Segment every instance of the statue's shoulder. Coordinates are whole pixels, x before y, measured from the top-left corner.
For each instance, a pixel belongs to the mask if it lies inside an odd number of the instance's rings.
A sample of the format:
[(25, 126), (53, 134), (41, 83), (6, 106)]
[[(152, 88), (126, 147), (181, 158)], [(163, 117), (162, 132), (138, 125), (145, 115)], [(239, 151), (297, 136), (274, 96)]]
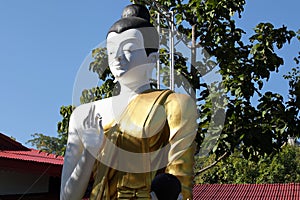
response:
[(86, 121), (86, 119), (95, 119), (95, 118), (99, 113), (102, 117), (102, 121), (103, 127), (112, 121), (114, 116), (111, 110), (112, 98), (104, 98), (106, 99), (98, 100), (93, 102), (82, 104), (76, 107), (72, 113), (71, 116), (70, 122), (71, 128), (78, 130), (83, 129), (84, 127), (84, 121)]
[(72, 113), (72, 116), (77, 118), (78, 119), (83, 119), (92, 112), (92, 109), (94, 109), (96, 114), (96, 112), (98, 112), (102, 111), (104, 109), (106, 110), (111, 103), (111, 98), (107, 98), (99, 100), (96, 101), (83, 104), (80, 105), (76, 107)]
[(167, 113), (176, 113), (182, 115), (197, 115), (197, 108), (195, 100), (189, 95), (185, 94), (177, 93), (174, 92), (170, 94), (167, 97), (164, 105), (166, 109)]
[(167, 103), (171, 103), (170, 102), (174, 103), (187, 104), (195, 104), (195, 100), (189, 95), (187, 94), (177, 93), (171, 90), (166, 89), (164, 90), (154, 90), (148, 91), (142, 94), (140, 98), (144, 98), (144, 96), (150, 98), (159, 98)]
[(142, 99), (147, 99), (147, 101), (152, 102), (152, 101), (160, 104), (164, 104), (165, 108), (166, 108), (170, 111), (175, 109), (184, 110), (188, 110), (192, 109), (196, 110), (196, 103), (194, 99), (189, 95), (187, 94), (177, 93), (171, 90), (153, 90), (142, 94), (139, 98)]
[(190, 95), (186, 94), (179, 93), (173, 92), (169, 94), (167, 98), (167, 101), (173, 101), (183, 103), (184, 103), (188, 104), (193, 103), (194, 105), (195, 101)]
[(113, 97), (110, 97), (106, 98), (92, 102), (92, 106), (93, 105), (97, 108), (101, 109), (106, 108), (107, 108), (109, 107), (107, 106), (112, 104), (112, 101)]

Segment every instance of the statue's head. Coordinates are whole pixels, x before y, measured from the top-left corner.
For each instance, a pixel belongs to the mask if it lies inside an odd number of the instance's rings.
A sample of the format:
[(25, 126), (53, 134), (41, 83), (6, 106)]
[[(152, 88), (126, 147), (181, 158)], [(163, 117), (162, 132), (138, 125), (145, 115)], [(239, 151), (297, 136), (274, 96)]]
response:
[(157, 57), (157, 53), (159, 46), (159, 37), (156, 29), (150, 22), (150, 17), (149, 12), (146, 7), (135, 4), (125, 7), (122, 15), (122, 18), (113, 24), (109, 30), (107, 36), (107, 46), (109, 63), (111, 70), (115, 77), (121, 76), (126, 72), (135, 67), (150, 63), (155, 63)]
[(150, 15), (148, 9), (144, 6), (137, 4), (132, 4), (127, 6), (123, 9), (122, 18), (113, 24), (108, 32), (108, 34), (112, 32), (121, 33), (129, 29), (136, 29), (142, 32), (144, 42), (144, 46), (146, 50), (147, 55), (148, 55), (153, 52), (157, 52), (159, 47), (159, 37), (157, 31), (154, 26), (150, 23)]
[(159, 39), (157, 31), (153, 25), (149, 22), (142, 18), (138, 17), (127, 17), (121, 19), (114, 23), (112, 27), (110, 29), (107, 36), (111, 33), (113, 32), (119, 34), (130, 29), (135, 29), (141, 32), (143, 39), (144, 47), (146, 51), (147, 55), (148, 55), (153, 52), (157, 52), (158, 50), (159, 43)]

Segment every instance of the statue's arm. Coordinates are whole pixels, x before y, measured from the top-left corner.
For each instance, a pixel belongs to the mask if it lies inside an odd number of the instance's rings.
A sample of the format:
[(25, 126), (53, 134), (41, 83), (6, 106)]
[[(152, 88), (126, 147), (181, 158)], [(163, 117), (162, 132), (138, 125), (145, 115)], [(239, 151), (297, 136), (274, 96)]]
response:
[[(60, 198), (62, 200), (73, 200), (82, 199), (88, 185), (93, 168), (95, 160), (95, 155), (99, 148), (87, 148), (87, 141), (95, 140), (95, 138), (92, 134), (93, 131), (94, 135), (99, 136), (96, 129), (93, 129), (93, 127), (85, 127), (85, 129), (78, 130), (76, 127), (78, 126), (75, 121), (76, 115), (81, 113), (75, 110), (70, 118), (68, 138), (67, 146), (64, 159), (64, 163), (62, 173), (61, 185)], [(91, 139), (85, 139), (86, 136)]]
[(195, 145), (194, 140), (196, 135), (197, 125), (196, 121), (198, 116), (195, 102), (190, 96), (179, 94), (171, 94), (168, 98), (165, 105), (169, 127), (170, 127), (170, 136), (169, 140), (171, 147), (169, 154), (169, 163), (166, 169), (166, 172), (175, 175), (180, 181), (182, 185), (182, 192), (184, 199), (192, 199), (192, 193), (194, 173), (193, 169), (194, 165), (194, 161)]

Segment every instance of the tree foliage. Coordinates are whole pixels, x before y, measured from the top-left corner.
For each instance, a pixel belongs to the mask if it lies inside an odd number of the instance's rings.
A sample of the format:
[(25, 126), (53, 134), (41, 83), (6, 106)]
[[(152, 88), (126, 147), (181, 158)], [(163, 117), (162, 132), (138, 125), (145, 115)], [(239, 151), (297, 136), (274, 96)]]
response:
[[(283, 58), (279, 57), (276, 52), (291, 41), (297, 34), (285, 26), (276, 29), (271, 23), (260, 23), (255, 27), (253, 35), (249, 37), (249, 42), (245, 43), (241, 39), (246, 33), (240, 28), (236, 27), (235, 21), (232, 15), (237, 14), (240, 18), (244, 9), (245, 1), (241, 0), (206, 0), (202, 1), (196, 0), (185, 1), (179, 0), (161, 0), (153, 1), (145, 0), (135, 1), (146, 5), (152, 10), (152, 14), (160, 10), (168, 12), (173, 11), (177, 30), (189, 37), (196, 46), (201, 46), (210, 56), (215, 58), (219, 71), (222, 76), (222, 84), (225, 89), (228, 102), (227, 102), (225, 122), (223, 130), (220, 138), (212, 153), (215, 153), (217, 158), (225, 154), (231, 154), (237, 146), (246, 158), (257, 160), (259, 156), (269, 155), (280, 150), (281, 146), (286, 142), (289, 134), (299, 136), (299, 131), (295, 128), (289, 128), (290, 124), (299, 128), (299, 110), (295, 106), (288, 102), (284, 102), (284, 98), (279, 94), (270, 91), (263, 93), (263, 88), (265, 84), (269, 79), (271, 74), (277, 72), (284, 63)], [(192, 77), (190, 82), (195, 91), (200, 90), (198, 100), (205, 99), (199, 106), (200, 115), (199, 131), (198, 144), (200, 145), (206, 132), (212, 116), (210, 111), (213, 106), (210, 95), (214, 95), (199, 83), (199, 79), (209, 68), (206, 63), (201, 63), (196, 60), (192, 65), (189, 74)], [(254, 95), (259, 95), (258, 105), (256, 108), (251, 100)], [(206, 68), (201, 70), (193, 70), (193, 68), (202, 68)], [(290, 98), (296, 98), (297, 93)], [(290, 90), (294, 90), (292, 86)]]
[[(207, 135), (211, 121), (218, 121), (218, 118), (224, 118), (224, 123), (219, 140), (210, 153), (217, 161), (228, 156), (238, 150), (246, 160), (258, 162), (267, 156), (272, 156), (279, 152), (289, 136), (300, 137), (300, 118), (299, 114), (300, 104), (300, 94), (299, 67), (295, 66), (291, 72), (285, 76), (290, 86), (288, 102), (284, 100), (283, 96), (273, 91), (264, 92), (265, 85), (269, 80), (272, 73), (277, 73), (284, 64), (284, 59), (279, 56), (278, 52), (283, 46), (288, 44), (294, 39), (300, 39), (299, 34), (285, 26), (277, 28), (270, 23), (259, 23), (254, 29), (254, 33), (245, 40), (246, 35), (243, 29), (236, 27), (234, 16), (242, 17), (246, 0), (158, 0), (154, 1), (146, 0), (140, 0), (134, 2), (147, 5), (154, 20), (158, 11), (163, 15), (172, 11), (175, 19), (174, 24), (177, 30), (184, 35), (191, 41), (190, 45), (191, 55), (190, 66), (186, 58), (178, 52), (175, 53), (175, 67), (176, 73), (183, 75), (193, 88), (200, 115), (199, 120), (199, 126), (196, 140), (200, 150), (203, 141)], [(113, 83), (113, 78), (108, 68), (107, 56), (104, 48), (96, 48), (92, 53), (94, 60), (90, 65), (90, 70), (97, 73), (103, 84), (98, 87), (84, 90), (80, 102), (85, 103), (112, 96), (112, 91), (117, 92), (119, 87)], [(200, 82), (202, 76), (209, 72), (216, 67), (222, 78), (222, 85), (210, 85)], [(67, 124), (72, 109), (70, 108), (62, 114), (63, 119), (58, 126), (59, 138), (66, 142)], [(202, 60), (197, 60), (195, 55), (200, 45), (204, 56)], [(168, 27), (167, 20), (170, 19), (166, 16), (161, 21), (161, 27)], [(167, 57), (160, 56), (161, 64), (168, 65)], [(294, 59), (297, 66), (299, 63), (299, 55)], [(225, 101), (227, 105), (225, 108), (218, 106)], [(259, 97), (257, 102), (253, 102), (254, 95)], [(163, 48), (159, 51), (163, 54), (168, 50)], [(221, 99), (217, 94), (222, 92)], [(212, 112), (213, 107), (217, 112)], [(34, 141), (38, 143), (39, 139)]]
[(41, 133), (35, 133), (31, 135), (34, 138), (29, 140), (25, 143), (30, 143), (31, 145), (36, 147), (37, 149), (45, 152), (54, 154), (59, 155), (64, 155), (66, 141), (65, 141), (59, 137), (53, 137), (45, 135)]
[[(219, 162), (215, 167), (208, 170), (200, 174), (195, 179), (196, 183), (241, 183), (287, 183), (300, 182), (300, 148), (295, 146), (287, 145), (283, 147), (281, 152), (271, 157), (267, 155), (263, 156), (256, 162), (249, 159), (245, 159), (242, 155), (241, 152), (237, 151), (226, 159)], [(211, 162), (215, 159), (213, 154), (209, 159), (199, 159), (197, 163), (199, 168), (203, 168), (199, 165), (207, 165), (207, 162)]]
[(36, 147), (39, 150), (58, 155), (64, 155), (66, 149), (67, 139), (68, 133), (69, 121), (71, 114), (75, 107), (71, 106), (62, 106), (60, 109), (60, 114), (62, 117), (62, 121), (58, 122), (57, 127), (58, 137), (52, 137), (45, 135), (41, 133), (35, 133), (31, 135), (34, 138), (29, 140), (25, 143), (30, 143), (31, 145)]

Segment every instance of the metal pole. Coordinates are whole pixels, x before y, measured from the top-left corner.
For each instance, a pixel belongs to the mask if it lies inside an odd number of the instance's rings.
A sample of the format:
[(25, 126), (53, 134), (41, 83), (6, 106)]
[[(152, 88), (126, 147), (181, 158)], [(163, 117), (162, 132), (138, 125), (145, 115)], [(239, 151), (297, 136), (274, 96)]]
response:
[[(157, 89), (160, 89), (160, 62), (159, 57), (160, 55), (159, 50), (158, 48), (158, 52), (157, 67)], [(160, 37), (160, 15), (157, 11), (157, 31), (159, 35), (159, 39)], [(159, 40), (159, 48), (160, 46), (160, 38)]]
[(174, 23), (173, 25), (174, 19), (174, 15), (173, 11), (170, 11), (171, 17), (171, 22), (169, 22), (171, 27), (171, 29), (169, 34), (170, 48), (169, 46), (170, 50), (170, 89), (173, 90), (174, 90)]

